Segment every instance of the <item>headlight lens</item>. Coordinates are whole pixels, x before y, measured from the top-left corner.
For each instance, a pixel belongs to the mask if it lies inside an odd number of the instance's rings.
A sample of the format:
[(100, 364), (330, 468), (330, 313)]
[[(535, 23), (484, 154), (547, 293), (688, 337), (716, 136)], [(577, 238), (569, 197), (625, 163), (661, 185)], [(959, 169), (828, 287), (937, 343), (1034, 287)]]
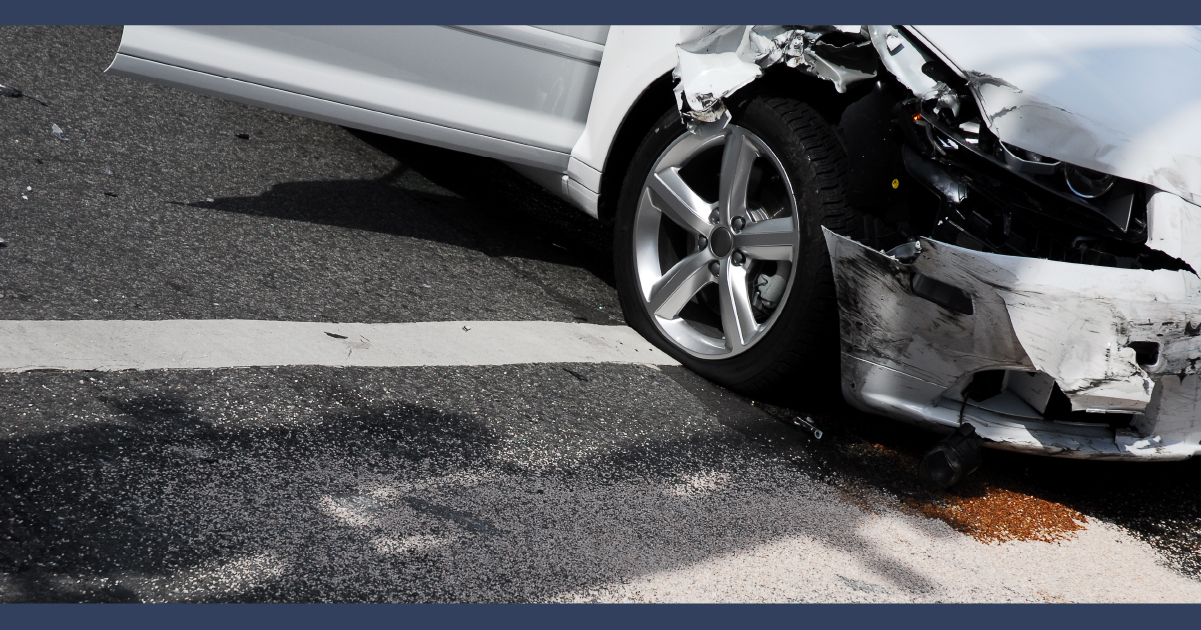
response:
[(1066, 184), (1073, 193), (1082, 198), (1090, 199), (1102, 196), (1111, 189), (1115, 181), (1113, 176), (1082, 167), (1071, 165), (1065, 165), (1065, 176)]

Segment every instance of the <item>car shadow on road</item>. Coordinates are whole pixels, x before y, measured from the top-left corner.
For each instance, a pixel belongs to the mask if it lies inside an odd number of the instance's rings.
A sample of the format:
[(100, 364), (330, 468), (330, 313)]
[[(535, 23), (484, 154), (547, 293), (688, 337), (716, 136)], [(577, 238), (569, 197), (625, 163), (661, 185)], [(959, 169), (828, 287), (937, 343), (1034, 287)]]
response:
[[(614, 290), (610, 229), (495, 160), (348, 129), (349, 133), (396, 161), (392, 170), (375, 179), (283, 182), (253, 196), (220, 197), (198, 202), (169, 202), (179, 206), (324, 225), (416, 239), (481, 252), (509, 275), (532, 283), (558, 303), (582, 315), (576, 320), (604, 324), (624, 324)], [(471, 268), (461, 267), (450, 273), (472, 273)], [(275, 263), (287, 269), (286, 259)], [(574, 267), (583, 273), (563, 272)], [(275, 256), (289, 256), (287, 251), (279, 251)]]
[[(335, 376), (320, 406), (298, 423), (280, 408), (251, 411), (252, 420), (232, 423), (213, 416), (212, 385), (174, 394), (141, 392), (106, 386), (86, 419), (66, 428), (0, 440), (4, 535), (0, 599), (10, 601), (544, 601), (732, 555), (786, 539), (804, 539), (890, 581), (885, 590), (899, 597), (918, 597), (937, 588), (932, 578), (860, 535), (874, 513), (836, 500), (837, 492), (804, 471), (805, 449), (775, 420), (759, 413), (733, 420), (731, 432), (683, 434), (673, 438), (580, 441), (581, 456), (546, 448), (562, 440), (563, 423), (541, 427), (548, 434), (539, 444), (525, 445), (512, 428), (530, 421), (518, 414), (500, 420), (405, 400), (370, 400), (357, 394), (356, 380), (367, 372), (350, 370)], [(74, 395), (74, 375), (40, 375), (61, 395)], [(562, 386), (610, 388), (598, 374), (586, 384), (564, 371)], [(293, 386), (289, 371), (280, 370), (279, 387)], [(928, 536), (946, 535), (929, 526)]]
[(437, 241), (457, 247), (469, 247), (492, 257), (524, 258), (581, 267), (613, 287), (611, 231), (599, 222), (495, 160), (350, 129), (348, 133), (398, 161), (393, 170), (374, 180), (299, 181), (275, 184), (264, 193), (250, 197), (226, 197), (180, 205), (342, 227)]

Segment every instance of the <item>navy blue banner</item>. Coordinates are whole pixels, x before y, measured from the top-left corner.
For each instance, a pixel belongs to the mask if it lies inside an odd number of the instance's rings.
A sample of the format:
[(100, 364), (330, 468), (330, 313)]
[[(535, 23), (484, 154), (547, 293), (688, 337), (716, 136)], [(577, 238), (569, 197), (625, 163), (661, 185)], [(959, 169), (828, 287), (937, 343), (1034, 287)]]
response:
[(965, 2), (961, 0), (925, 0), (921, 2), (899, 2), (895, 0), (865, 0), (829, 2), (698, 0), (607, 0), (603, 2), (570, 2), (562, 0), (524, 0), (500, 2), (493, 0), (457, 0), (453, 2), (358, 0), (291, 0), (287, 1), (207, 0), (203, 2), (165, 2), (161, 0), (134, 0), (35, 2), (12, 0), (5, 3), (3, 19), (6, 23), (27, 24), (563, 24), (661, 24), (694, 23), (827, 24), (891, 23), (925, 24), (1201, 24), (1201, 3), (1194, 0), (1076, 0), (1064, 2), (1041, 0), (1007, 0), (1000, 2)]
[(873, 630), (942, 627), (959, 624), (977, 630), (998, 630), (1085, 627), (1091, 629), (1120, 628), (1127, 630), (1151, 623), (1158, 627), (1193, 627), (1201, 610), (1197, 606), (1177, 605), (726, 605), (366, 605), (289, 604), (285, 605), (128, 605), (124, 604), (84, 605), (0, 605), (2, 627), (47, 630), (58, 628), (155, 628), (220, 630), (286, 628), (319, 628), (323, 630), (346, 628), (534, 628), (618, 630), (687, 628), (693, 630), (712, 628), (770, 628), (774, 630), (817, 628), (869, 628)]

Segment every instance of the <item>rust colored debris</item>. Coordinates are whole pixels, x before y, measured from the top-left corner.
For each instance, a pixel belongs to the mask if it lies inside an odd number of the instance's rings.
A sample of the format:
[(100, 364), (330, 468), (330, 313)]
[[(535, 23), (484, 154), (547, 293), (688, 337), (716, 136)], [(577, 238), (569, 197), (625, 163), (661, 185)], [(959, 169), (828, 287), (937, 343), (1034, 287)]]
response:
[[(1013, 540), (1026, 541), (1057, 542), (1071, 538), (1075, 532), (1085, 529), (1087, 516), (1062, 504), (1017, 491), (997, 487), (985, 477), (970, 477), (964, 483), (947, 492), (931, 493), (915, 490), (903, 502), (927, 517), (942, 520), (955, 529), (985, 543), (999, 543)], [(876, 443), (862, 442), (847, 448), (860, 461), (890, 462), (898, 480), (914, 480), (919, 460), (917, 456)]]
[(910, 500), (906, 502), (924, 515), (942, 520), (958, 531), (968, 534), (984, 543), (1003, 542), (1012, 540), (1054, 542), (1071, 538), (1074, 532), (1085, 529), (1087, 517), (1079, 512), (1061, 504), (1022, 493), (982, 484), (982, 490), (969, 496), (957, 496), (946, 492), (933, 501)]

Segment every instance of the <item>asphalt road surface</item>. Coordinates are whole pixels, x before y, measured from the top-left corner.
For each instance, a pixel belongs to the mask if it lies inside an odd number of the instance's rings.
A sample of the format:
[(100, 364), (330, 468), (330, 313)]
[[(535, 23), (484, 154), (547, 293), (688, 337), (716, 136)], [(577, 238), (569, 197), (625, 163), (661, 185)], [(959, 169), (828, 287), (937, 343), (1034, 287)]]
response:
[[(1201, 462), (1158, 464), (1088, 463), (986, 452), (984, 468), (951, 493), (926, 493), (915, 481), (916, 462), (935, 437), (841, 407), (834, 391), (828, 400), (749, 401), (669, 364), (579, 362), (425, 367), (302, 366), (105, 372), (45, 371), (0, 374), (0, 601), (1201, 601)], [(497, 163), (102, 73), (120, 42), (120, 28), (0, 28), (0, 83), (22, 89), (28, 97), (0, 97), (0, 296), (0, 320), (255, 320), (370, 324), (477, 321), (624, 324), (615, 295), (607, 230)], [(788, 421), (807, 414), (826, 434), (818, 441)]]

